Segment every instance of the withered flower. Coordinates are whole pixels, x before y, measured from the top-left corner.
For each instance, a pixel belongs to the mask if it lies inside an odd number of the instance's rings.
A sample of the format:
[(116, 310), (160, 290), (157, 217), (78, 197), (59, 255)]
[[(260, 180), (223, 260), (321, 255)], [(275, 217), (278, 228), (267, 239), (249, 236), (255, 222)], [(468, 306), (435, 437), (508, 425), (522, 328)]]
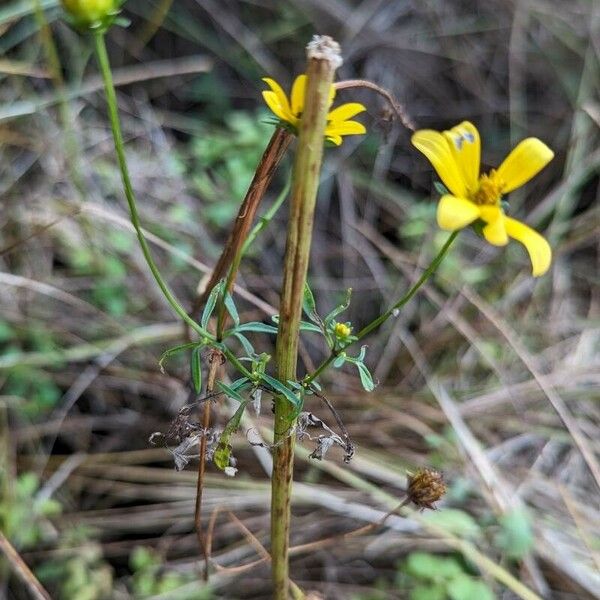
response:
[(422, 509), (429, 508), (433, 510), (436, 508), (433, 503), (441, 499), (447, 491), (447, 487), (443, 479), (442, 473), (433, 469), (425, 468), (420, 468), (413, 474), (409, 472), (407, 476), (408, 482), (407, 496), (410, 501)]

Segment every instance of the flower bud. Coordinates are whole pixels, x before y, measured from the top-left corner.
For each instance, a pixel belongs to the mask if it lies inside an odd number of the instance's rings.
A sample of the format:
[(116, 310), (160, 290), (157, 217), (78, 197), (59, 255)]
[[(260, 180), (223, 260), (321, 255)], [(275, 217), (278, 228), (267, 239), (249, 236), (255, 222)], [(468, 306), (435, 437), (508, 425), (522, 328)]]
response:
[(346, 338), (350, 336), (352, 332), (352, 328), (346, 324), (342, 323), (336, 323), (334, 330), (335, 336), (341, 339)]
[(441, 473), (433, 469), (424, 468), (419, 470), (414, 474), (408, 473), (408, 483), (407, 496), (413, 503), (422, 509), (426, 508), (435, 509), (433, 503), (439, 500), (445, 495), (447, 488)]
[(123, 0), (61, 0), (62, 5), (67, 14), (72, 18), (76, 26), (84, 28), (109, 26), (119, 10)]

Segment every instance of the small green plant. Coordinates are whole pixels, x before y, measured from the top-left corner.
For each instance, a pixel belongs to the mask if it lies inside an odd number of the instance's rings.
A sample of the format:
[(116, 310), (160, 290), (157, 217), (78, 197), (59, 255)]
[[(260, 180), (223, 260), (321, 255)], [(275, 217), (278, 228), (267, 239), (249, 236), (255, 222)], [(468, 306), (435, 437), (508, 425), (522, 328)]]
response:
[(469, 571), (458, 557), (437, 555), (424, 552), (412, 552), (407, 558), (405, 562), (399, 565), (397, 584), (399, 588), (409, 589), (409, 600), (494, 600), (496, 597), (492, 589), (484, 582)]
[(130, 557), (130, 567), (133, 573), (131, 586), (131, 590), (134, 598), (141, 599), (161, 594), (178, 591), (179, 592), (168, 596), (180, 600), (211, 600), (214, 596), (209, 586), (195, 585), (191, 586), (187, 585), (198, 580), (193, 574), (184, 574), (164, 568), (162, 559), (159, 554), (150, 548), (142, 547), (136, 547)]
[(59, 515), (61, 511), (61, 504), (53, 499), (40, 494), (40, 482), (38, 476), (32, 472), (25, 472), (18, 476), (14, 482), (7, 480), (8, 472), (0, 470), (0, 487), (3, 491), (0, 506), (0, 528), (16, 548), (28, 550), (49, 537), (48, 519)]

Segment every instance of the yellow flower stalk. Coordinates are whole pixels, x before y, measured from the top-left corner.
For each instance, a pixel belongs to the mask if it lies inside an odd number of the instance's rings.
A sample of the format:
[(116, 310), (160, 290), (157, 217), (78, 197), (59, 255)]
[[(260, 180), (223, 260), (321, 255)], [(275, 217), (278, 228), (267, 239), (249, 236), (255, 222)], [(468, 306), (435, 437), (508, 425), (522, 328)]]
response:
[(533, 276), (542, 276), (550, 267), (552, 256), (551, 248), (543, 237), (523, 223), (506, 215), (501, 202), (503, 196), (526, 183), (551, 161), (555, 153), (538, 138), (528, 138), (520, 142), (509, 154), (497, 169), (491, 169), (488, 173), (480, 174), (481, 145), (479, 132), (472, 123), (465, 121), (447, 131), (419, 130), (412, 137), (412, 144), (427, 157), (450, 193), (442, 196), (438, 205), (437, 214), (438, 225), (444, 230), (455, 231), (466, 227), (479, 219), (484, 223), (482, 231), (485, 238), (492, 245), (505, 246), (510, 238), (517, 240), (525, 246), (531, 260)]
[[(297, 76), (292, 86), (290, 100), (280, 85), (274, 80), (270, 78), (262, 78), (271, 89), (262, 92), (263, 98), (268, 106), (281, 122), (297, 133), (304, 109), (307, 76), (304, 74)], [(341, 145), (343, 136), (366, 134), (366, 128), (361, 122), (349, 120), (366, 109), (361, 103), (346, 103), (328, 112), (325, 134), (326, 140), (336, 145)], [(331, 106), (335, 97), (335, 89), (332, 84), (329, 94), (329, 106)]]

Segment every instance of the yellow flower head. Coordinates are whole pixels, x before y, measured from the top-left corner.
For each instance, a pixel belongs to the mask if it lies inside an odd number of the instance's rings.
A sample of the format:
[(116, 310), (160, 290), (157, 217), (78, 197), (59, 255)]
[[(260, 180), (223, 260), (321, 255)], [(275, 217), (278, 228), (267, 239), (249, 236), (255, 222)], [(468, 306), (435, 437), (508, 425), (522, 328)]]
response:
[(123, 0), (61, 0), (64, 9), (75, 21), (78, 26), (88, 27), (97, 24), (103, 24), (107, 19), (111, 19), (118, 12)]
[(344, 339), (348, 337), (352, 334), (352, 329), (349, 325), (342, 323), (336, 323), (334, 327), (334, 331), (335, 335), (339, 338)]
[[(297, 133), (304, 107), (307, 76), (303, 74), (296, 77), (292, 87), (290, 100), (277, 82), (269, 78), (262, 78), (271, 89), (262, 92), (264, 100), (273, 113), (285, 124), (289, 125)], [(328, 113), (325, 134), (326, 140), (340, 146), (342, 142), (342, 137), (346, 135), (366, 134), (365, 126), (358, 121), (348, 120), (367, 109), (361, 103), (347, 103), (341, 105)], [(329, 106), (333, 103), (335, 95), (335, 89), (332, 84), (329, 96)]]
[(427, 157), (450, 193), (442, 196), (438, 205), (437, 220), (440, 227), (448, 231), (454, 231), (465, 227), (479, 219), (484, 223), (483, 234), (488, 242), (497, 246), (504, 246), (512, 238), (522, 243), (529, 254), (532, 265), (533, 277), (542, 276), (549, 268), (552, 257), (551, 247), (542, 236), (519, 221), (505, 215), (501, 202), (502, 196), (521, 186), (532, 178), (551, 161), (555, 153), (537, 138), (528, 138), (522, 141), (512, 150), (499, 167), (480, 175), (480, 160), (481, 148), (479, 132), (472, 123), (465, 121), (448, 131), (419, 130), (412, 137), (412, 144)]

